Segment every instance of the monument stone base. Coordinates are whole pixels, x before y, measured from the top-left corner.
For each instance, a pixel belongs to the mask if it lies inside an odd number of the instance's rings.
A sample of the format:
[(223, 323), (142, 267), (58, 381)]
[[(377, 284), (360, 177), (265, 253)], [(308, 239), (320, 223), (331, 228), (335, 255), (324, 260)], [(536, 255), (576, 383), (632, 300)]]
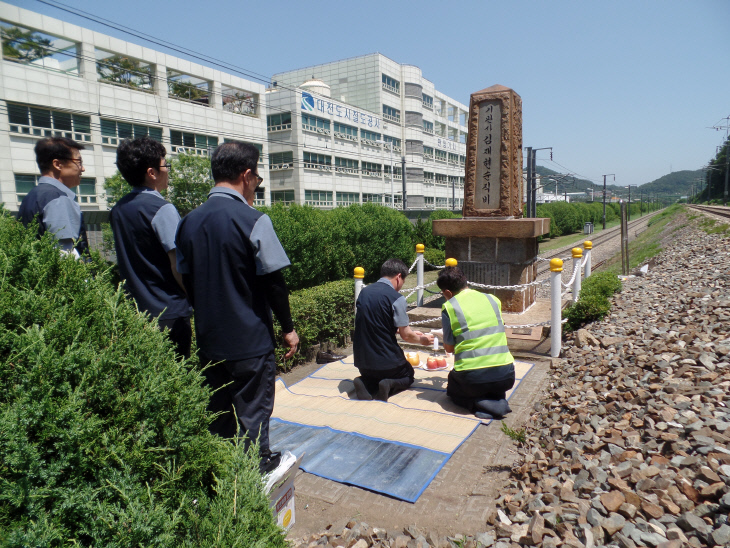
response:
[[(538, 250), (537, 237), (550, 232), (550, 219), (542, 218), (468, 217), (463, 219), (445, 219), (433, 221), (433, 234), (447, 238), (445, 253), (447, 258), (455, 258), (470, 282), (493, 285), (522, 285), (535, 281), (537, 274), (537, 258)], [(502, 303), (502, 311), (508, 313), (521, 313), (528, 309), (536, 300), (536, 286), (511, 290), (503, 289), (486, 291), (497, 296)]]

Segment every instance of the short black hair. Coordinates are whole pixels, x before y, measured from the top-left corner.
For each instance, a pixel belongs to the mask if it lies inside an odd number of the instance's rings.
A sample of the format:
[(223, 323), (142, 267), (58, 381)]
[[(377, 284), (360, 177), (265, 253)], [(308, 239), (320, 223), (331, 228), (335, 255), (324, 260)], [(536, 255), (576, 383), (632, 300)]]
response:
[(409, 272), (408, 268), (402, 260), (395, 258), (391, 258), (384, 262), (381, 267), (380, 274), (381, 277), (392, 278), (400, 274), (403, 279), (405, 279)]
[(51, 169), (53, 165), (53, 160), (71, 160), (73, 157), (73, 150), (85, 150), (84, 146), (70, 139), (63, 137), (50, 137), (39, 140), (36, 144), (35, 149), (36, 161), (41, 173), (45, 173)]
[(251, 144), (238, 141), (228, 141), (217, 147), (211, 158), (211, 169), (213, 178), (215, 182), (234, 180), (242, 173), (249, 169), (256, 173), (259, 156), (259, 152), (257, 148)]
[(150, 168), (160, 169), (160, 161), (166, 157), (166, 148), (160, 143), (145, 135), (135, 139), (126, 139), (121, 142), (117, 148), (116, 161), (117, 167), (124, 178), (129, 184), (135, 187), (139, 187), (144, 185), (146, 172)]
[(442, 290), (448, 290), (455, 294), (467, 287), (467, 278), (461, 269), (457, 266), (452, 267), (448, 266), (440, 271), (437, 280), (437, 286)]

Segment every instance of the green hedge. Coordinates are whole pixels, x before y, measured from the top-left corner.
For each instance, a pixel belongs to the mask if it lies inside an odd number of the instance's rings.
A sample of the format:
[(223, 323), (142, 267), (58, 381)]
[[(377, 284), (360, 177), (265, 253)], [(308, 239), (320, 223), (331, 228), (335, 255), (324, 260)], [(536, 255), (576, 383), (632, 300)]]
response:
[(176, 360), (171, 343), (147, 317), (138, 313), (119, 288), (110, 283), (108, 266), (97, 256), (88, 264), (61, 257), (50, 235), (38, 240), (35, 233), (0, 211), (0, 444), (0, 546), (64, 546), (71, 545), (117, 547), (142, 546), (285, 546), (285, 541), (270, 512), (268, 497), (263, 493), (255, 454), (208, 433), (210, 417), (206, 410), (209, 394), (198, 371)]
[(415, 248), (412, 242), (413, 226), (401, 212), (376, 204), (357, 204), (326, 211), (307, 206), (274, 204), (270, 207), (258, 208), (270, 216), (277, 234), (292, 264), (284, 273), (287, 283), (292, 290), (320, 285), (324, 283), (352, 277), (355, 266), (364, 267), (367, 282), (378, 280), (381, 263), (390, 258), (399, 258), (410, 265), (415, 257)]
[[(290, 296), (290, 305), (295, 328), (300, 339), (300, 348), (304, 351), (310, 347), (323, 342), (333, 342), (339, 345), (344, 345), (351, 334), (354, 327), (354, 281), (350, 279), (327, 283), (316, 287), (292, 292)], [(287, 361), (283, 360), (285, 349), (278, 347), (276, 351), (277, 355), (277, 362), (282, 369), (287, 370), (297, 363), (303, 362), (306, 356), (299, 354)], [(277, 341), (281, 341), (281, 329), (279, 323), (275, 321), (274, 328)]]
[(443, 219), (461, 218), (462, 216), (447, 210), (437, 210), (430, 213), (428, 219), (424, 220), (419, 217), (413, 229), (413, 247), (417, 244), (422, 244), (427, 248), (431, 248), (443, 251), (445, 250), (445, 238), (440, 236), (433, 235), (432, 230), (432, 225), (434, 220)]
[(563, 311), (563, 318), (567, 318), (566, 331), (573, 331), (588, 323), (603, 319), (611, 309), (610, 298), (614, 293), (621, 291), (622, 285), (620, 280), (615, 274), (608, 272), (594, 273), (584, 281), (580, 292), (578, 301)]

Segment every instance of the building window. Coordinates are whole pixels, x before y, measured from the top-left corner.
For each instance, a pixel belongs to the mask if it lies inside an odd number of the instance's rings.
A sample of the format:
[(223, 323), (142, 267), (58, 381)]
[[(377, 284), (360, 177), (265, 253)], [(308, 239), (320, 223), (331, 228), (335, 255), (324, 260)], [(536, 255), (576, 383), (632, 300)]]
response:
[(458, 154), (448, 153), (448, 163), (451, 165), (458, 165), (459, 163), (459, 156)]
[(334, 134), (337, 138), (349, 140), (357, 142), (358, 138), (358, 132), (357, 128), (337, 122), (334, 122)]
[[(402, 168), (400, 167), (394, 167), (393, 175), (393, 179), (397, 180), (401, 180), (402, 178)], [(390, 165), (386, 165), (383, 167), (386, 179), (390, 179)]]
[(462, 132), (460, 132), (459, 135), (459, 142), (463, 144), (466, 144), (467, 136), (467, 134)]
[(379, 146), (377, 141), (381, 140), (381, 134), (361, 129), (360, 133), (363, 144), (374, 146)]
[(174, 153), (184, 153), (195, 154), (203, 156), (208, 156), (210, 151), (218, 146), (218, 137), (190, 133), (170, 130), (171, 150)]
[(162, 142), (162, 128), (148, 126), (108, 120), (101, 118), (101, 124), (102, 144), (117, 146), (122, 139), (135, 139), (142, 136), (148, 136), (155, 141)]
[(425, 207), (430, 209), (434, 208), (435, 202), (433, 197), (426, 196), (425, 198), (424, 196), (424, 201)]
[(267, 131), (279, 131), (290, 130), (292, 126), (291, 112), (282, 112), (284, 113), (273, 114), (267, 115)]
[(386, 90), (399, 95), (400, 91), (400, 82), (382, 73), (382, 87)]
[(445, 209), (448, 208), (448, 198), (444, 197), (436, 197), (436, 208), (441, 208)]
[(305, 190), (305, 204), (310, 205), (317, 207), (333, 207), (333, 199), (332, 201), (333, 191)]
[(64, 137), (72, 139), (78, 142), (91, 142), (90, 117), (61, 111), (57, 111), (11, 103), (7, 103), (10, 132), (41, 137)]
[(381, 194), (363, 193), (362, 198), (363, 203), (382, 203), (383, 199), (383, 195)]
[(447, 175), (443, 174), (436, 173), (435, 176), (435, 184), (441, 186), (446, 186), (448, 181), (448, 179)]
[(435, 151), (435, 157), (436, 161), (447, 163), (447, 152), (443, 150), (437, 149)]
[(284, 151), (286, 152), (270, 153), (269, 156), (269, 169), (273, 171), (274, 170), (278, 170), (293, 169), (293, 151)]
[(385, 200), (385, 204), (386, 206), (391, 207), (392, 202), (393, 203), (393, 207), (395, 207), (399, 206), (402, 202), (402, 197), (400, 194), (396, 194), (393, 201), (391, 194), (385, 194), (384, 196)]
[[(81, 204), (93, 204), (97, 203), (96, 185), (96, 178), (82, 177), (78, 186), (71, 189), (76, 196), (76, 201)], [(41, 175), (14, 174), (15, 181), (16, 193), (18, 203), (22, 202), (25, 197), (38, 183)]]
[(71, 41), (51, 35), (3, 22), (0, 22), (0, 35), (2, 42), (2, 56), (4, 60), (24, 64), (31, 66), (78, 76), (79, 72), (78, 61), (78, 45)]
[(303, 153), (304, 163), (304, 167), (310, 169), (331, 170), (331, 156), (328, 156), (320, 154), (307, 152), (306, 151)]
[(358, 160), (351, 159), (347, 158), (336, 157), (335, 160), (336, 172), (356, 174), (358, 172), (359, 164)]
[(427, 185), (433, 185), (434, 183), (434, 173), (432, 172), (428, 172), (424, 171), (424, 184)]
[(381, 177), (382, 166), (379, 164), (368, 162), (362, 161), (362, 173), (364, 176)]
[(236, 114), (252, 116), (256, 116), (258, 112), (259, 98), (258, 94), (227, 86), (222, 86), (222, 100), (223, 110), (229, 112)]
[(448, 121), (456, 123), (459, 121), (458, 116), (458, 108), (454, 106), (450, 105), (448, 105)]
[(452, 185), (455, 187), (457, 186), (459, 181), (459, 177), (457, 176), (449, 176), (448, 180), (449, 184), (449, 186), (453, 186)]
[(426, 146), (424, 146), (423, 149), (425, 158), (433, 159), (434, 157), (434, 148)]
[(271, 191), (270, 195), (271, 199), (271, 203), (282, 203), (285, 205), (291, 204), (295, 202), (294, 190), (280, 190), (276, 191)]
[(384, 134), (383, 139), (386, 143), (392, 143), (392, 150), (395, 152), (401, 152), (401, 139), (385, 135)]
[(167, 78), (168, 82), (168, 96), (175, 99), (188, 101), (194, 103), (207, 106), (210, 104), (210, 82), (203, 79), (173, 70), (168, 70)]
[(302, 129), (309, 131), (329, 135), (330, 133), (330, 120), (323, 119), (310, 115), (302, 113)]
[(430, 96), (426, 94), (422, 94), (422, 101), (423, 107), (429, 109), (429, 110), (433, 110), (433, 97)]
[(256, 189), (255, 190), (254, 206), (264, 206), (265, 204), (265, 189), (260, 187)]
[(345, 206), (354, 204), (358, 204), (360, 202), (358, 193), (342, 192), (336, 192), (337, 204), (339, 206)]
[(423, 120), (423, 131), (427, 133), (432, 134), (434, 133), (434, 126), (433, 122), (430, 122), (426, 120)]
[(150, 92), (154, 91), (153, 76), (153, 68), (151, 64), (124, 55), (106, 51), (99, 49), (95, 49), (96, 67), (99, 82), (102, 82), (131, 88), (136, 90)]
[(387, 120), (397, 123), (400, 123), (400, 111), (392, 107), (383, 104), (383, 117)]
[(459, 163), (461, 167), (465, 166), (466, 156), (462, 155), (460, 155), (459, 158)]

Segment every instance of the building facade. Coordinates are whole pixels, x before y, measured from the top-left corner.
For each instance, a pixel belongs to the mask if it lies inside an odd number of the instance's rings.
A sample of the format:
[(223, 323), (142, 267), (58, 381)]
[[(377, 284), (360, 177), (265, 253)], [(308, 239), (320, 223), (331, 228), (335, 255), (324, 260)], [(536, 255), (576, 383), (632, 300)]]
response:
[[(86, 148), (82, 153), (85, 170), (81, 185), (76, 189), (77, 199), (84, 210), (106, 210), (104, 179), (115, 173), (116, 147), (121, 139), (146, 135), (162, 142), (172, 157), (182, 152), (204, 155), (229, 138), (254, 143), (262, 152), (260, 174), (268, 179), (265, 89), (264, 85), (127, 42), (5, 3), (0, 3), (0, 28), (3, 44), (3, 58), (0, 64), (0, 200), (9, 211), (17, 211), (21, 200), (36, 183), (39, 175), (33, 150), (36, 140), (48, 136), (65, 136), (82, 143)], [(268, 195), (257, 195), (257, 203), (268, 203)]]
[(419, 67), (399, 64), (379, 53), (277, 74), (272, 77), (272, 87), (267, 90), (269, 157), (272, 202), (301, 203), (323, 208), (371, 201), (402, 208), (404, 166), (405, 170), (406, 204), (408, 209), (460, 209), (463, 203), (468, 107), (436, 90), (433, 83), (422, 77)]

